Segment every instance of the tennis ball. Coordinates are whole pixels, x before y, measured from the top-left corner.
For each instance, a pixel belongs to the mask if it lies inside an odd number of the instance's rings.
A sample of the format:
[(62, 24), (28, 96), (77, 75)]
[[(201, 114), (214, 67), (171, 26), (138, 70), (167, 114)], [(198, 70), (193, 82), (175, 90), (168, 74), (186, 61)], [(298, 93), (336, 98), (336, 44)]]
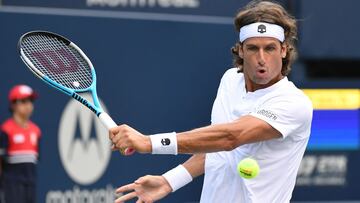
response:
[(244, 178), (249, 179), (255, 178), (258, 174), (260, 169), (259, 170), (259, 166), (257, 162), (257, 161), (251, 158), (245, 158), (238, 163), (237, 170), (240, 176)]

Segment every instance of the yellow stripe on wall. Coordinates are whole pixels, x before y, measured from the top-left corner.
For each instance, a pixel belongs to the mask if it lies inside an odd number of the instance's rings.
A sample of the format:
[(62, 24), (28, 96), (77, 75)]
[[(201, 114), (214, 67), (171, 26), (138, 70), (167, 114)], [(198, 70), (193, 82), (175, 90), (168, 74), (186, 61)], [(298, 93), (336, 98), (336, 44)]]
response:
[(314, 109), (359, 109), (360, 107), (360, 89), (303, 89), (304, 93), (309, 97), (313, 104)]

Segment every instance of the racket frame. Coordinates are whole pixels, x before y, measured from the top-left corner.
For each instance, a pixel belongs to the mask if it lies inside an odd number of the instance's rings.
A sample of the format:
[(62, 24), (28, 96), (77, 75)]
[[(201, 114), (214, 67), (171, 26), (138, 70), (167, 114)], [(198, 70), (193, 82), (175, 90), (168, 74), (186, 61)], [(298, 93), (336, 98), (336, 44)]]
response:
[[(35, 31), (27, 32), (20, 37), (18, 44), (18, 48), (20, 56), (22, 60), (27, 66), (29, 70), (39, 78), (49, 85), (53, 87), (76, 100), (81, 103), (89, 109), (97, 116), (107, 129), (113, 128), (118, 126), (113, 120), (102, 108), (97, 95), (96, 82), (96, 73), (93, 65), (90, 60), (80, 48), (74, 43), (62, 36), (55, 33), (50, 32), (46, 31), (37, 30)], [(52, 36), (66, 43), (66, 45), (70, 46), (77, 50), (80, 55), (86, 60), (90, 67), (92, 78), (92, 84), (88, 87), (84, 89), (72, 89), (64, 86), (52, 80), (44, 74), (40, 72), (25, 54), (21, 47), (21, 43), (24, 37), (33, 34), (37, 33), (44, 33)], [(94, 104), (90, 103), (89, 101), (77, 93), (84, 93), (86, 92), (91, 92), (92, 98)], [(125, 151), (125, 152), (129, 149), (126, 149)]]

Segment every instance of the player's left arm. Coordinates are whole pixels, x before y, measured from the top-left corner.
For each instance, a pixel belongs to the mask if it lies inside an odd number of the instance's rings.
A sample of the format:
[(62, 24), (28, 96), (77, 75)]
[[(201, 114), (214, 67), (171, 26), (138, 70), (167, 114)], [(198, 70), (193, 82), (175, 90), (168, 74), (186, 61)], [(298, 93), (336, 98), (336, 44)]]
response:
[[(212, 125), (177, 134), (178, 153), (204, 153), (220, 151), (228, 151), (245, 144), (268, 140), (281, 137), (281, 133), (266, 122), (253, 116), (246, 115), (233, 122), (222, 124)], [(152, 153), (152, 148), (150, 138), (144, 135), (132, 128), (126, 125), (122, 125), (110, 130), (110, 138), (117, 148), (122, 148), (131, 147), (141, 153)]]

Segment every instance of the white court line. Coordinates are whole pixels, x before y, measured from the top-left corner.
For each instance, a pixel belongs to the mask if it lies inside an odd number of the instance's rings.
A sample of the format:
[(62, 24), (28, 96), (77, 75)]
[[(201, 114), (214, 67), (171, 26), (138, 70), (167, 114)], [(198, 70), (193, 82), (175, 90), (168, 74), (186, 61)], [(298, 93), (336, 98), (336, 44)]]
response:
[(229, 17), (212, 16), (200, 15), (176, 14), (159, 13), (139, 12), (117, 11), (96, 10), (92, 9), (80, 9), (58, 8), (37, 7), (15, 6), (0, 6), (0, 13), (12, 13), (35, 14), (49, 15), (72, 16), (90, 17), (109, 18), (127, 19), (138, 20), (165, 21), (192, 23), (218, 24), (233, 25), (233, 18)]

